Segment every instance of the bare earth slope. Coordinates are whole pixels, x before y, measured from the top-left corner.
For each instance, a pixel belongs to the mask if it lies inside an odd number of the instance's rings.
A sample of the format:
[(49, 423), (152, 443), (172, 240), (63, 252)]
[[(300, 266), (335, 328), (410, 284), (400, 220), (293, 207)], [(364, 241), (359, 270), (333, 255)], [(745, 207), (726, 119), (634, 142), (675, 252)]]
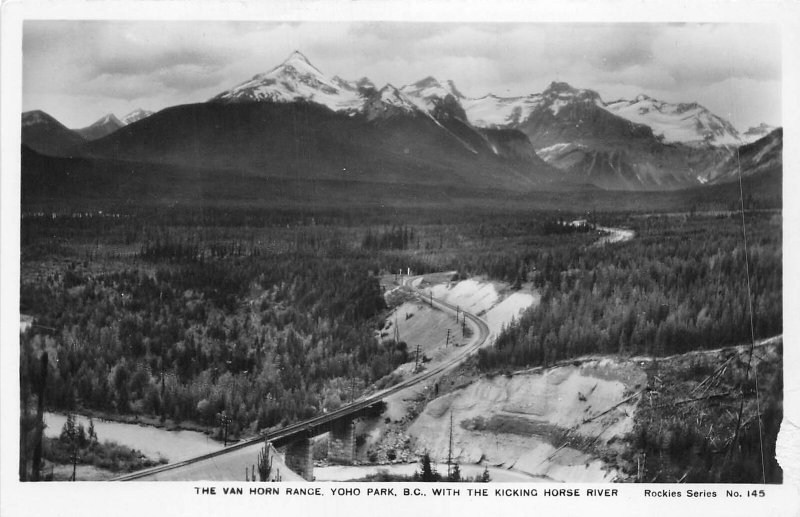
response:
[(484, 462), (521, 471), (556, 481), (585, 482), (612, 481), (617, 475), (617, 471), (606, 466), (598, 457), (598, 451), (612, 447), (615, 441), (631, 431), (637, 400), (627, 398), (643, 387), (647, 376), (632, 362), (600, 359), (583, 363), (504, 376), (484, 377), (462, 389), (450, 393), (431, 402), (409, 429), (409, 434), (416, 438), (419, 448), (428, 450), (436, 458), (447, 458), (449, 442), (449, 418), (453, 415), (453, 455), (459, 462), (468, 463)]

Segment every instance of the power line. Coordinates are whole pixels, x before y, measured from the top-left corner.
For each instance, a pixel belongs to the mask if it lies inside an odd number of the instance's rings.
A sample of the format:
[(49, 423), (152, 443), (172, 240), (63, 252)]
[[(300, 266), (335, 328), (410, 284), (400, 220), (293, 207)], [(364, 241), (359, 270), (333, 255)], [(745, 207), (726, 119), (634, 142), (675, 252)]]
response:
[[(754, 328), (751, 285), (749, 265), (748, 249), (744, 205), (742, 176), (739, 151), (738, 146), (736, 151), (740, 196), (740, 204), (744, 249), (747, 286), (749, 320), (751, 339), (751, 345), (744, 382), (746, 383), (751, 369), (755, 346)], [(753, 368), (757, 411), (757, 419), (759, 434), (759, 446), (761, 459), (762, 477), (762, 482), (766, 485), (765, 467), (763, 445), (763, 435), (761, 419), (760, 402), (757, 368)], [(744, 388), (742, 387), (741, 401), (735, 436), (733, 444), (738, 440), (744, 403)]]

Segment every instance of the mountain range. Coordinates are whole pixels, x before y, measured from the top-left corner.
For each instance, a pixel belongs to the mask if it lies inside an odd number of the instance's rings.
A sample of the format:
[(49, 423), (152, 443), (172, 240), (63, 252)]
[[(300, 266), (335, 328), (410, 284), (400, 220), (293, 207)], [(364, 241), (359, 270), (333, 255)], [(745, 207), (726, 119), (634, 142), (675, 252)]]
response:
[(139, 108), (121, 118), (117, 118), (113, 113), (109, 113), (89, 126), (73, 130), (85, 139), (89, 141), (104, 137), (123, 127), (152, 115), (153, 112)]
[(675, 190), (732, 180), (729, 165), (735, 154), (751, 156), (745, 175), (781, 166), (782, 132), (763, 125), (740, 134), (730, 123), (696, 103), (672, 104), (641, 95), (632, 100), (603, 101), (597, 92), (560, 82), (551, 83), (543, 92), (521, 97), (465, 97), (453, 82), (429, 77), (398, 88), (389, 83), (379, 88), (366, 77), (353, 81), (325, 75), (297, 51), (281, 64), (214, 96), (204, 103), (175, 106), (153, 114), (139, 109), (120, 120), (111, 113), (87, 128), (71, 131), (41, 111), (23, 113), (23, 144), (39, 154), (103, 161), (158, 164), (290, 181), (353, 181), (383, 184), (538, 191), (596, 188), (631, 190)]

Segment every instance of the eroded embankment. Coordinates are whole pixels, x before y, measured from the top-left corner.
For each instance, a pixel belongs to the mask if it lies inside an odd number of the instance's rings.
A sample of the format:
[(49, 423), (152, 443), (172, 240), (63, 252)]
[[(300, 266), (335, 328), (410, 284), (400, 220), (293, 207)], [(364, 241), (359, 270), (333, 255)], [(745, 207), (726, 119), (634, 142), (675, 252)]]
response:
[(446, 458), (448, 454), (451, 413), (453, 422), (453, 456), (461, 463), (483, 462), (558, 481), (583, 482), (610, 481), (618, 475), (617, 469), (600, 459), (603, 454), (615, 447), (615, 442), (632, 430), (638, 397), (630, 397), (644, 387), (647, 375), (633, 362), (608, 359), (595, 359), (572, 365), (536, 370), (505, 376), (484, 376), (462, 388), (431, 401), (407, 430), (419, 451), (427, 450), (436, 458)]
[[(476, 338), (479, 328), (469, 319), (463, 324), (463, 312), (456, 321), (457, 311), (430, 306), (425, 295), (433, 294), (435, 298), (473, 314), (479, 314), (489, 323), (490, 333), (496, 335), (504, 325), (508, 325), (527, 308), (538, 303), (539, 295), (526, 286), (514, 291), (505, 283), (486, 281), (478, 278), (460, 281), (450, 281), (454, 272), (413, 278), (415, 288), (425, 294), (419, 297), (412, 295), (407, 285), (405, 289), (398, 283), (386, 293), (387, 302), (396, 308), (379, 333), (384, 341), (396, 339), (407, 343), (411, 361), (397, 368), (394, 372), (398, 379), (412, 375), (418, 359), (420, 369), (430, 369), (449, 362)], [(438, 396), (439, 380), (438, 376), (386, 397), (386, 409), (380, 418), (361, 421), (356, 425), (359, 439), (358, 461), (370, 463), (381, 463), (416, 460), (416, 450), (407, 432), (408, 427), (427, 401)], [(493, 341), (491, 334), (485, 344)]]

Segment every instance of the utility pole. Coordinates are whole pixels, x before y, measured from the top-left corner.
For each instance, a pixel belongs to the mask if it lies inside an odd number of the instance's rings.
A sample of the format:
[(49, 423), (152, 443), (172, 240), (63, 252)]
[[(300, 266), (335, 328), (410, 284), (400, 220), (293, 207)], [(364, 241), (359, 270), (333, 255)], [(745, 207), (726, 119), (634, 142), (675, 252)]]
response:
[(73, 469), (70, 481), (76, 481), (76, 473), (78, 454), (77, 432), (74, 432), (72, 438), (72, 461)]
[(449, 327), (447, 330), (446, 343), (445, 347), (447, 348), (449, 345), (450, 331)]
[(418, 344), (416, 348), (416, 352), (415, 363), (414, 371), (416, 372), (418, 368), (419, 361), (419, 357), (420, 345)]
[(452, 456), (453, 434), (453, 414), (451, 408), (450, 415), (450, 421), (449, 440), (449, 444), (447, 464), (447, 478), (448, 482), (451, 478), (452, 474), (451, 468), (452, 464)]
[(394, 339), (395, 343), (399, 343), (400, 341), (399, 330), (397, 318), (397, 310), (395, 310), (395, 316), (394, 335)]
[(160, 353), (160, 398), (161, 414), (160, 419), (162, 423), (166, 420), (166, 409), (165, 386), (164, 359), (164, 346), (162, 346)]
[(218, 416), (222, 430), (223, 428), (224, 447), (228, 446), (227, 445), (228, 427), (231, 422), (231, 418), (226, 415), (225, 411), (224, 411), (220, 413), (219, 412)]
[(458, 323), (459, 317), (459, 306), (457, 306), (456, 309), (456, 323)]
[(39, 481), (41, 464), (43, 431), (44, 427), (43, 415), (44, 409), (44, 398), (47, 380), (48, 366), (48, 355), (46, 351), (40, 356), (40, 374), (39, 383), (37, 387), (37, 407), (36, 428), (34, 447), (32, 461), (32, 470), (30, 479), (33, 481)]

